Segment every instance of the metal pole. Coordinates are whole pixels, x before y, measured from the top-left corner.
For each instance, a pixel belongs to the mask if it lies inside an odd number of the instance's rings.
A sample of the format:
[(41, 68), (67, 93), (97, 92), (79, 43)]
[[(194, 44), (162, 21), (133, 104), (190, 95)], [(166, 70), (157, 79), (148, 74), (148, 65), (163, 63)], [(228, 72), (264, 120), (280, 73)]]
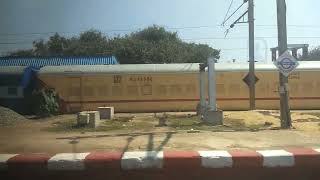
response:
[(255, 69), (254, 50), (254, 5), (253, 0), (248, 0), (248, 14), (249, 32), (249, 84), (250, 102), (250, 110), (254, 110), (255, 108)]
[(272, 52), (272, 62), (276, 61), (277, 57), (276, 58), (277, 53), (277, 49), (273, 49), (271, 50)]
[(206, 101), (205, 86), (205, 69), (206, 65), (204, 64), (200, 64), (199, 80), (200, 86), (199, 84), (200, 88), (200, 113), (202, 116), (203, 112), (203, 111), (206, 105)]
[(293, 50), (292, 48), (292, 56), (296, 58), (297, 60), (298, 56), (298, 49), (294, 48)]
[(208, 58), (208, 79), (209, 93), (209, 108), (210, 110), (215, 111), (217, 110), (216, 105), (216, 88), (215, 71), (215, 60), (212, 58)]
[(303, 59), (304, 59), (308, 57), (308, 46), (305, 46), (303, 49), (303, 55), (302, 53)]
[[(281, 123), (281, 127), (286, 129), (291, 127), (292, 126), (291, 122), (291, 118), (289, 105), (288, 86), (288, 78), (281, 73), (279, 73), (279, 78), (280, 86), (279, 90), (280, 96), (280, 107)], [(287, 43), (286, 12), (286, 4), (285, 0), (277, 0), (277, 13), (278, 33), (278, 38), (279, 56), (281, 56), (287, 49)]]

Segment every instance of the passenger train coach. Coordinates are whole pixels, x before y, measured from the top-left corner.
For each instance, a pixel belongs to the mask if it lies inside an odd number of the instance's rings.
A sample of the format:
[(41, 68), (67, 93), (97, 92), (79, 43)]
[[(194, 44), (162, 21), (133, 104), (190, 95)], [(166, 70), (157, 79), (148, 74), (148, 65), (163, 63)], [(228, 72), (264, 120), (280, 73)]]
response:
[[(195, 111), (199, 100), (199, 64), (194, 63), (192, 64), (158, 64), (124, 65), (58, 66), (47, 66), (42, 68), (38, 73), (39, 80), (47, 86), (55, 89), (59, 93), (65, 112), (71, 112), (83, 110), (94, 110), (101, 106), (114, 106), (116, 112), (153, 112), (176, 111)], [(247, 85), (243, 80), (248, 72), (248, 64), (230, 64), (216, 63), (216, 75), (217, 104), (220, 109), (227, 110), (249, 110), (249, 89)], [(300, 65), (295, 72), (291, 74), (289, 78), (290, 100), (290, 105), (292, 109), (320, 109), (320, 62), (309, 61), (307, 62), (300, 62)], [(276, 68), (273, 64), (256, 64), (256, 75), (258, 79), (256, 86), (256, 109), (279, 109), (278, 79), (279, 74)]]

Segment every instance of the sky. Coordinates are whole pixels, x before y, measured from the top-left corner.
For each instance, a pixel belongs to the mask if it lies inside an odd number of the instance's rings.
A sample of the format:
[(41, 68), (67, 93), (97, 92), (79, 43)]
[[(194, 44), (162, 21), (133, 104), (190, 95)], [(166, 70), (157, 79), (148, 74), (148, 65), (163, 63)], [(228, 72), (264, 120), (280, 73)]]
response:
[[(247, 6), (246, 4), (226, 23), (225, 27), (221, 26), (229, 6), (232, 0), (118, 0), (0, 0), (0, 55), (4, 55), (9, 51), (13, 51), (19, 49), (27, 49), (32, 47), (32, 41), (39, 39), (46, 39), (55, 32), (68, 37), (74, 36), (86, 30), (93, 29), (100, 30), (110, 37), (117, 35), (121, 35), (142, 29), (153, 24), (164, 26), (168, 30), (177, 32), (180, 38), (187, 42), (208, 44), (211, 48), (221, 49), (221, 55), (220, 62), (231, 62), (233, 58), (238, 62), (248, 62), (248, 24), (239, 24), (229, 31), (225, 38), (225, 33), (231, 23), (246, 10)], [(320, 12), (319, 14), (320, 1), (316, 0), (287, 0), (288, 44), (298, 44), (303, 43), (310, 44), (310, 48), (320, 45)], [(255, 6), (255, 58), (260, 63), (271, 62), (271, 54), (269, 49), (277, 46), (277, 29), (276, 0), (254, 0)], [(242, 4), (243, 0), (233, 0), (229, 14)]]

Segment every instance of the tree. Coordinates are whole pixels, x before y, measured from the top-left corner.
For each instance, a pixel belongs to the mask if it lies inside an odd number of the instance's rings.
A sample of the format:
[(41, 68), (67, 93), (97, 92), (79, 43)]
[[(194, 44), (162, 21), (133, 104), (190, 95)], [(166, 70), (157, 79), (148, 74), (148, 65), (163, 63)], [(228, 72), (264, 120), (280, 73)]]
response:
[(209, 56), (219, 59), (220, 51), (212, 48), (207, 45), (203, 44), (187, 43), (182, 41), (175, 32), (166, 31), (165, 28), (154, 25), (139, 31), (128, 34), (124, 36), (117, 36), (112, 38), (108, 38), (101, 32), (94, 30), (90, 30), (82, 33), (77, 37), (66, 38), (61, 36), (57, 33), (50, 37), (48, 41), (40, 40), (33, 42), (33, 50), (28, 50), (13, 52), (9, 55), (14, 56), (22, 54), (37, 56), (90, 56), (115, 55), (121, 64), (131, 64), (154, 63), (188, 63), (205, 62)]
[(48, 42), (47, 43), (47, 48), (49, 55), (59, 56), (63, 56), (64, 54), (64, 49), (68, 47), (68, 42), (66, 38), (62, 37), (57, 33), (54, 34), (56, 35), (51, 36)]
[(212, 56), (219, 59), (220, 51), (216, 50), (212, 48), (207, 45), (200, 44), (188, 43), (184, 42), (178, 37), (176, 32), (170, 32), (166, 31), (163, 27), (156, 26), (154, 25), (143, 30), (136, 32), (130, 34), (124, 37), (117, 37), (111, 40), (112, 51), (116, 56), (121, 63), (177, 63), (206, 62), (208, 57)]
[(30, 50), (20, 50), (12, 52), (7, 53), (9, 54), (9, 56), (20, 57), (30, 57), (34, 56), (33, 52), (30, 48)]
[(316, 61), (314, 60), (319, 61), (320, 59), (320, 46), (319, 46), (315, 48), (310, 51), (308, 55), (308, 58), (304, 59), (307, 60), (311, 60)]
[(175, 42), (176, 41), (180, 41), (180, 39), (178, 37), (176, 32), (170, 32), (166, 31), (164, 27), (154, 25), (150, 27), (148, 27), (140, 31), (132, 33), (131, 36), (132, 38), (136, 39), (150, 42), (154, 42), (169, 41)]
[(48, 56), (50, 55), (47, 43), (45, 43), (43, 39), (42, 39), (38, 41), (34, 41), (33, 44), (33, 51), (32, 51), (34, 56)]

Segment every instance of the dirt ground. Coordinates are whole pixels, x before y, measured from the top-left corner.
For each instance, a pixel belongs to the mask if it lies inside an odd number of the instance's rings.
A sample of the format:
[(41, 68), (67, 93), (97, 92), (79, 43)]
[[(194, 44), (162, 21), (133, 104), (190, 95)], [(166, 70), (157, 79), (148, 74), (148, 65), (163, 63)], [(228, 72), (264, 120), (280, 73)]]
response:
[[(0, 127), (0, 153), (50, 153), (73, 152), (112, 151), (173, 150), (203, 150), (248, 149), (274, 149), (292, 147), (320, 147), (320, 111), (296, 111), (292, 112), (292, 117), (294, 129), (290, 130), (278, 130), (280, 125), (279, 116), (279, 111), (234, 111), (232, 112), (224, 112), (224, 126), (216, 127), (211, 127), (198, 122), (198, 117), (193, 113), (167, 113), (169, 118), (167, 127), (157, 127), (157, 119), (154, 114), (116, 114), (115, 120), (106, 123), (100, 128), (96, 130), (85, 128), (74, 128), (76, 115), (63, 115), (42, 119), (32, 119), (8, 126)], [(158, 117), (163, 114), (157, 114)], [(192, 129), (197, 131), (188, 131)]]

